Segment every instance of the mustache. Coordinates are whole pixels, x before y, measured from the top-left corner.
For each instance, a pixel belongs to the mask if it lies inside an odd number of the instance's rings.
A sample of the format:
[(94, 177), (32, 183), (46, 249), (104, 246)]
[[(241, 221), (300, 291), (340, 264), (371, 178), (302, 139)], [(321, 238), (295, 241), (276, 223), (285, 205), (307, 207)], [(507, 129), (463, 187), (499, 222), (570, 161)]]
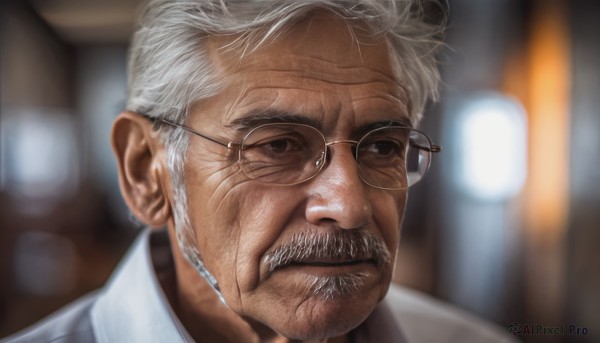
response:
[(381, 238), (365, 228), (355, 230), (340, 230), (324, 232), (313, 230), (294, 234), (289, 241), (266, 253), (265, 258), (269, 275), (279, 269), (295, 264), (317, 264), (325, 262), (356, 261), (373, 263), (378, 266), (384, 265), (390, 262), (391, 254)]

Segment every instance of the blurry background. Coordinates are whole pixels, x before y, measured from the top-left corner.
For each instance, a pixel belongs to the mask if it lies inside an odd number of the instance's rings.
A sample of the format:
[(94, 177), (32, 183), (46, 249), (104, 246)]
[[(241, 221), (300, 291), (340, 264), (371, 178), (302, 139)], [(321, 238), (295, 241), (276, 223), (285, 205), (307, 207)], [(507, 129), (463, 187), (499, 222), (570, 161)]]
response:
[[(526, 342), (600, 342), (600, 155), (600, 40), (599, 1), (578, 0), (450, 0), (451, 22), (447, 37), (450, 48), (440, 55), (444, 82), (442, 101), (426, 113), (422, 128), (445, 148), (434, 160), (430, 174), (410, 193), (395, 281), (419, 289), (495, 322), (505, 328), (530, 325), (561, 329), (573, 335), (546, 335), (523, 331), (521, 337)], [(124, 107), (126, 83), (126, 54), (138, 0), (31, 0), (0, 4), (0, 338), (32, 323), (71, 300), (102, 285), (134, 237), (137, 229), (130, 221), (119, 192), (109, 140), (111, 122)]]

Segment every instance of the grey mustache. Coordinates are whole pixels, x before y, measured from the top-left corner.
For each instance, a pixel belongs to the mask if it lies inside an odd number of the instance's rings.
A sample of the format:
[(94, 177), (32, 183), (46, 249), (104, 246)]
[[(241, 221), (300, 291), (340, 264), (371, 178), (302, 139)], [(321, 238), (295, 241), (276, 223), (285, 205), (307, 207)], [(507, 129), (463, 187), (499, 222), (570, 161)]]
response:
[(341, 230), (322, 232), (315, 230), (294, 234), (289, 241), (273, 249), (265, 254), (265, 261), (269, 275), (277, 270), (293, 264), (313, 263), (323, 261), (362, 261), (371, 262), (379, 266), (389, 263), (390, 259), (390, 252), (380, 238), (366, 229), (359, 229), (355, 230)]

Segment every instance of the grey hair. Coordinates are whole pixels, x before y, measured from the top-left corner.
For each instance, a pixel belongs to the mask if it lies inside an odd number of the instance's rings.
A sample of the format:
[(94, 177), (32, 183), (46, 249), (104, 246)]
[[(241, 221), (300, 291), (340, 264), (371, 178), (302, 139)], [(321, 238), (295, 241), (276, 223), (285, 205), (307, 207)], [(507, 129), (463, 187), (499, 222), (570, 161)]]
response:
[[(437, 90), (439, 79), (435, 53), (440, 44), (439, 36), (443, 29), (443, 25), (434, 25), (424, 22), (422, 6), (414, 0), (175, 0), (149, 0), (141, 14), (137, 30), (133, 37), (129, 58), (127, 110), (154, 118), (161, 117), (177, 123), (185, 122), (190, 107), (198, 100), (217, 94), (222, 87), (217, 74), (210, 62), (205, 42), (209, 37), (226, 36), (237, 37), (231, 45), (239, 51), (240, 58), (277, 38), (295, 23), (316, 9), (325, 9), (340, 17), (351, 27), (367, 27), (371, 34), (386, 37), (393, 49), (398, 79), (408, 94), (411, 120), (416, 125), (427, 102), (438, 98)], [(216, 281), (202, 266), (196, 240), (187, 215), (188, 208), (183, 169), (188, 143), (188, 135), (180, 128), (162, 126), (157, 129), (167, 148), (167, 162), (174, 194), (174, 218), (179, 244), (185, 256), (218, 291)]]

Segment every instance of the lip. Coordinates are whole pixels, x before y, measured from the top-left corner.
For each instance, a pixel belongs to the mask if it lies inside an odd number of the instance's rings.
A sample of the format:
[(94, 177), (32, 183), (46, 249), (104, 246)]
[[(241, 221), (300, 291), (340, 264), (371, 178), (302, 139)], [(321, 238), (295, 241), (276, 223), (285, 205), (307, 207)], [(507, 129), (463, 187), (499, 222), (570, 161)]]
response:
[(348, 274), (365, 273), (369, 275), (375, 273), (377, 266), (374, 261), (364, 260), (354, 260), (350, 261), (326, 262), (321, 261), (307, 262), (298, 262), (289, 264), (274, 271), (273, 274), (277, 274), (281, 273), (287, 277), (292, 277), (292, 275), (309, 275), (321, 277), (325, 276), (344, 275)]
[(293, 262), (285, 267), (303, 266), (324, 267), (340, 267), (357, 265), (364, 264), (371, 264), (375, 265), (376, 263), (374, 259), (361, 259), (357, 260), (333, 260), (311, 261)]
[(284, 278), (285, 282), (289, 283), (298, 282), (303, 283), (308, 281), (307, 277), (326, 277), (350, 275), (357, 275), (370, 280), (374, 279), (381, 273), (379, 261), (374, 257), (354, 259), (335, 258), (331, 259), (317, 258), (314, 260), (293, 261), (285, 265), (281, 265), (265, 274), (263, 279), (278, 278)]
[(334, 275), (339, 275), (366, 272), (373, 271), (377, 266), (375, 259), (359, 259), (361, 260), (323, 261), (309, 261), (295, 262), (276, 268), (271, 274), (278, 273), (282, 273), (286, 274), (291, 273), (297, 273), (308, 274), (317, 276)]

